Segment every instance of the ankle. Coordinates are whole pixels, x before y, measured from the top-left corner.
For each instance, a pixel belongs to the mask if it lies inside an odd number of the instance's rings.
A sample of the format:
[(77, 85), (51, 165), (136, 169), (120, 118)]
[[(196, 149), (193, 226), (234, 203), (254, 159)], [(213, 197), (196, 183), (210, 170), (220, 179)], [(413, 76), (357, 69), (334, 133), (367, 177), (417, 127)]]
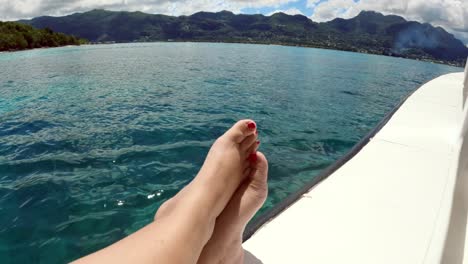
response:
[(231, 248), (230, 252), (227, 252), (225, 259), (226, 260), (226, 264), (243, 264), (244, 262), (244, 250), (241, 243), (240, 243), (236, 245), (237, 246)]
[(201, 177), (197, 176), (197, 178), (192, 187), (194, 190), (191, 191), (191, 196), (190, 200), (194, 208), (197, 208), (199, 214), (206, 218), (212, 218), (216, 219), (220, 215), (228, 201), (230, 197), (226, 197), (226, 190), (217, 182), (212, 180), (207, 177)]

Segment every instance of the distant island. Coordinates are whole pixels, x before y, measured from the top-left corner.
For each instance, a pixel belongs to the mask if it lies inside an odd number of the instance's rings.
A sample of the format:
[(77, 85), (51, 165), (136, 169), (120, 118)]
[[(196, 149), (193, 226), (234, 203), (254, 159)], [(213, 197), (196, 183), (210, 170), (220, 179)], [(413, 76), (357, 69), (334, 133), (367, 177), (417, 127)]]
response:
[(215, 13), (205, 12), (199, 12), (189, 16), (182, 16), (178, 17), (137, 12), (117, 12), (102, 10), (93, 10), (85, 13), (78, 13), (61, 17), (51, 17), (47, 16), (19, 21), (40, 28), (48, 27), (56, 31), (88, 39), (93, 42), (139, 42), (162, 41), (191, 41), (224, 42), (255, 43), (289, 45), (323, 48), (402, 57), (436, 62), (459, 66), (463, 66), (468, 55), (468, 48), (459, 40), (442, 28), (407, 20), (401, 17), (393, 15), (385, 16), (379, 13), (370, 11), (364, 11), (354, 18), (348, 19), (338, 18), (328, 22), (317, 23), (302, 15), (289, 15), (282, 13), (276, 13), (270, 16), (237, 14), (227, 11)]
[(70, 45), (79, 45), (88, 43), (87, 40), (78, 38), (61, 33), (57, 33), (48, 28), (40, 29), (36, 29), (29, 25), (13, 22), (0, 22), (0, 51), (13, 51), (38, 48), (52, 47), (56, 47)]

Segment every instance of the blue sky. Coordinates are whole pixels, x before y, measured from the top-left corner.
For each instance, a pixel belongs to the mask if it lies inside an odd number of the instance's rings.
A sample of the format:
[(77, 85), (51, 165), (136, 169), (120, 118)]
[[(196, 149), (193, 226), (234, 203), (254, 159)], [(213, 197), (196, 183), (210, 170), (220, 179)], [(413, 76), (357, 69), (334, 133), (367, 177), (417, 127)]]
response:
[[(287, 3), (279, 6), (277, 7), (273, 7), (251, 8), (245, 8), (241, 9), (241, 13), (252, 14), (260, 13), (263, 14), (269, 14), (277, 10), (285, 10), (292, 9), (294, 8), (299, 10), (306, 16), (311, 16), (313, 12), (313, 9), (307, 7), (307, 0), (299, 0), (301, 1)], [(320, 2), (322, 2), (327, 0), (323, 0)]]
[[(288, 10), (295, 9), (299, 10), (302, 14), (308, 17), (311, 17), (314, 12), (315, 8), (313, 5), (312, 7), (307, 5), (308, 1), (306, 0), (302, 0), (298, 1), (292, 1), (288, 3), (275, 7), (269, 6), (271, 7), (251, 8), (245, 8), (241, 9), (241, 13), (250, 14), (257, 14), (259, 13), (267, 15), (279, 10), (284, 10), (284, 11)], [(329, 1), (327, 0), (319, 0), (321, 1), (317, 1), (317, 6), (318, 6), (323, 3)], [(360, 1), (358, 0), (353, 0), (355, 3)]]

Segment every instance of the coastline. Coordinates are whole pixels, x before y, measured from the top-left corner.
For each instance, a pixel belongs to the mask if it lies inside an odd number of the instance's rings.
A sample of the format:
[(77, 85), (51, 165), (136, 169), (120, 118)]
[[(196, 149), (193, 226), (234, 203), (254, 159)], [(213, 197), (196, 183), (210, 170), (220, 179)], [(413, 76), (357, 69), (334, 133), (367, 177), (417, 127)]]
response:
[(406, 56), (390, 55), (380, 53), (376, 53), (356, 50), (338, 49), (332, 47), (316, 45), (284, 43), (279, 43), (257, 42), (247, 42), (225, 41), (203, 41), (191, 40), (189, 41), (159, 41), (162, 42), (190, 42), (213, 43), (227, 43), (246, 44), (269, 45), (274, 45), (292, 47), (312, 48), (321, 49), (349, 52), (364, 54), (375, 55), (390, 57), (401, 58), (419, 61), (451, 66), (455, 67), (464, 68), (465, 64), (463, 62), (459, 64), (457, 63), (452, 63), (447, 61), (443, 61), (435, 60), (427, 58), (414, 58)]
[(48, 47), (32, 48), (25, 49), (7, 50), (0, 50), (0, 54), (3, 53), (9, 53), (18, 52), (34, 50), (47, 49), (59, 48), (68, 47), (73, 47), (89, 45), (91, 44), (80, 44), (78, 45), (68, 45), (52, 47)]
[(219, 41), (197, 40), (172, 40), (168, 41), (160, 40), (154, 41), (135, 41), (129, 42), (95, 43), (85, 44), (88, 45), (105, 45), (120, 44), (143, 43), (215, 43), (238, 44), (266, 45), (272, 45), (288, 47), (293, 47), (310, 48), (331, 50), (356, 53), (389, 57), (399, 58), (431, 63), (461, 68), (464, 68), (464, 64), (463, 62), (459, 64), (446, 61), (442, 61), (425, 58), (414, 58), (406, 56), (399, 56), (395, 55), (391, 56), (386, 54), (377, 53), (355, 50), (338, 49), (331, 47), (314, 45), (285, 43), (265, 42), (252, 41), (248, 42), (244, 41)]
[(120, 42), (98, 42), (85, 44), (73, 45), (69, 45), (53, 47), (45, 47), (29, 49), (0, 51), (0, 53), (18, 52), (39, 49), (45, 49), (69, 47), (100, 45), (126, 44), (137, 43), (215, 43), (238, 44), (268, 45), (273, 45), (289, 47), (313, 48), (318, 49), (332, 50), (339, 51), (356, 53), (374, 55), (407, 59), (412, 60), (450, 66), (454, 67), (463, 68), (465, 63), (451, 63), (453, 62), (435, 60), (427, 58), (414, 58), (406, 56), (390, 55), (357, 50), (336, 49), (332, 47), (316, 45), (286, 43), (264, 42), (252, 41), (248, 42), (244, 41), (219, 41), (197, 40), (166, 40), (168, 41), (160, 40), (155, 41), (142, 41)]

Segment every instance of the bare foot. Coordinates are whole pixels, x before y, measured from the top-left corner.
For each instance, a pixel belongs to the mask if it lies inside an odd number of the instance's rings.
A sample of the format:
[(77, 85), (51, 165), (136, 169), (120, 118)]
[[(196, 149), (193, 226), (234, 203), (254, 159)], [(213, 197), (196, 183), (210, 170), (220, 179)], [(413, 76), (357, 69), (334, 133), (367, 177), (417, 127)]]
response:
[(78, 260), (77, 263), (190, 263), (195, 263), (199, 258), (205, 246), (213, 235), (216, 220), (229, 202), (234, 193), (248, 176), (257, 158), (256, 152), (257, 142), (256, 124), (251, 120), (244, 120), (238, 122), (213, 144), (200, 171), (193, 181), (172, 199), (164, 204), (155, 217), (155, 221), (120, 241), (92, 254)]
[[(199, 264), (220, 263), (243, 263), (244, 255), (244, 251), (242, 247), (242, 235), (247, 224), (264, 203), (268, 192), (267, 182), (268, 168), (268, 163), (263, 153), (257, 152), (255, 158), (251, 160), (250, 166), (244, 172), (245, 179), (236, 191), (229, 202), (216, 220), (214, 230), (210, 239), (203, 249), (198, 262)], [(182, 195), (171, 199), (161, 206), (156, 215), (156, 218), (171, 214), (174, 209), (184, 203)], [(252, 150), (256, 151), (257, 147), (255, 145)]]
[(238, 122), (222, 136), (218, 138), (211, 148), (203, 165), (199, 172), (192, 182), (184, 188), (174, 197), (163, 204), (157, 212), (155, 216), (155, 222), (164, 217), (175, 214), (183, 218), (191, 217), (196, 223), (199, 216), (199, 224), (211, 227), (210, 236), (205, 239), (208, 241), (214, 228), (215, 220), (221, 213), (229, 201), (236, 190), (246, 177), (252, 163), (252, 159), (256, 158), (255, 153), (257, 142), (256, 123), (251, 120), (243, 120)]
[(242, 235), (247, 224), (250, 220), (261, 207), (266, 200), (268, 191), (267, 185), (268, 163), (263, 153), (257, 152), (257, 160), (250, 170), (249, 175), (235, 193), (224, 210), (216, 221), (215, 228), (212, 236), (204, 248), (197, 263), (201, 264), (220, 263), (228, 264), (230, 263), (237, 264), (244, 263), (244, 251), (242, 247)]

